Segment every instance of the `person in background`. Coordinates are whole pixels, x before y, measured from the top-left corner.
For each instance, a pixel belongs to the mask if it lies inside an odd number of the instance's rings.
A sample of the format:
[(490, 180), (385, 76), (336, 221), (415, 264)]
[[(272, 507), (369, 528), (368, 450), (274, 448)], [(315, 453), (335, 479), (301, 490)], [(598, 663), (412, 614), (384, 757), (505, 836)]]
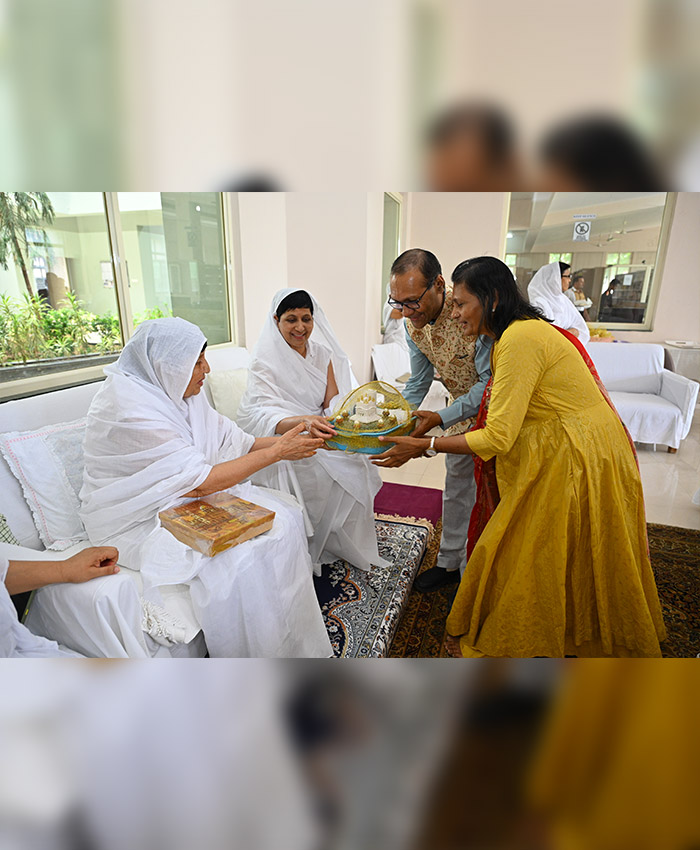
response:
[[(417, 248), (403, 252), (392, 264), (389, 305), (403, 312), (411, 364), (411, 376), (402, 393), (409, 403), (419, 406), (425, 397), (437, 371), (455, 401), (439, 412), (417, 410), (418, 423), (412, 434), (420, 437), (435, 427), (445, 428), (447, 434), (461, 434), (469, 429), (478, 410), (483, 392), (490, 376), (489, 359), (492, 341), (487, 337), (467, 334), (452, 318), (452, 287), (445, 284), (438, 258), (429, 251)], [(436, 566), (418, 575), (413, 586), (424, 593), (447, 584), (458, 582), (466, 561), (466, 542), (470, 516), (476, 493), (471, 456), (448, 456), (446, 463), (446, 476), (443, 500), (443, 530)], [(388, 458), (383, 454), (376, 457), (377, 466), (399, 465), (394, 456)]]
[(583, 275), (579, 273), (575, 273), (572, 278), (570, 287), (564, 290), (564, 294), (568, 297), (587, 323), (591, 321), (588, 309), (592, 306), (592, 302), (586, 295), (584, 289), (585, 283), (585, 279)]
[(12, 557), (13, 546), (0, 544), (0, 657), (75, 657), (79, 654), (63, 648), (53, 641), (33, 634), (28, 628), (19, 622), (11, 596), (58, 583), (81, 583), (92, 579), (117, 573), (120, 569), (117, 565), (118, 550), (109, 546), (87, 548), (64, 560), (17, 560)]
[(568, 288), (571, 277), (571, 266), (565, 263), (556, 261), (541, 267), (534, 275), (528, 286), (528, 297), (531, 304), (539, 309), (545, 317), (554, 322), (557, 326), (569, 331), (585, 345), (590, 341), (590, 333), (586, 324), (578, 311), (564, 293)]
[[(522, 298), (509, 267), (494, 257), (479, 257), (460, 263), (453, 273), (453, 314), (468, 335), (486, 334), (494, 340), (492, 355), (493, 379), (485, 425), (464, 435), (438, 437), (432, 444), (438, 452), (473, 454), (479, 458), (479, 498), (496, 493), (475, 542), (447, 622), (449, 653), (459, 657), (561, 657), (568, 655), (595, 657), (660, 657), (665, 630), (648, 551), (642, 487), (634, 446), (579, 339), (544, 320), (539, 310)], [(397, 450), (426, 451), (429, 440), (392, 436)]]
[(598, 321), (612, 321), (613, 315), (614, 295), (618, 286), (620, 285), (620, 281), (615, 277), (608, 285), (607, 289), (601, 295), (598, 318)]

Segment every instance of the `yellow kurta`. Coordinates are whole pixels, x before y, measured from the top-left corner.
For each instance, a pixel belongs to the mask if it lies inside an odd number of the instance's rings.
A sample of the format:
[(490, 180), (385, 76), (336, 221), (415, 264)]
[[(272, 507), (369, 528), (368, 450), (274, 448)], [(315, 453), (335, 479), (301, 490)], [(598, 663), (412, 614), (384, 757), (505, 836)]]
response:
[(447, 622), (448, 633), (460, 636), (464, 656), (660, 656), (659, 641), (666, 637), (658, 597), (648, 556), (642, 486), (635, 459), (619, 419), (603, 397), (579, 352), (565, 337), (543, 320), (514, 321), (492, 349), (493, 386), (486, 428), (465, 436), (471, 450), (485, 460), (496, 456), (496, 471), (501, 500), (471, 555)]

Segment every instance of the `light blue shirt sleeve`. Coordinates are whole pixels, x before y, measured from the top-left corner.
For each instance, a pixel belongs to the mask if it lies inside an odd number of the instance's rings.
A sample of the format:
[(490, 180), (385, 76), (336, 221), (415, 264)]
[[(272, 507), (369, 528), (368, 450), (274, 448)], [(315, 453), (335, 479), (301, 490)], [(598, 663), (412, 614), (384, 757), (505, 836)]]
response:
[(430, 388), (434, 379), (434, 369), (433, 365), (423, 352), (419, 349), (412, 339), (407, 329), (405, 330), (410, 358), (411, 376), (402, 393), (404, 397), (409, 403), (419, 408)]
[(478, 376), (478, 380), (469, 391), (456, 399), (452, 404), (438, 412), (442, 420), (444, 429), (476, 415), (479, 409), (484, 390), (491, 376), (490, 363), (490, 354), (494, 340), (486, 335), (480, 335), (476, 341), (475, 350), (475, 365)]

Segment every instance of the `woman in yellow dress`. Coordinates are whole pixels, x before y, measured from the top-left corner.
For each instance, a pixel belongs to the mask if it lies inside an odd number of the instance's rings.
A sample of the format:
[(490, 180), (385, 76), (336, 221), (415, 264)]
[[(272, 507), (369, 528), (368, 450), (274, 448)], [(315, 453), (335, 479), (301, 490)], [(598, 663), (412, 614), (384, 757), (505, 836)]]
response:
[(522, 299), (509, 268), (493, 257), (480, 257), (460, 263), (453, 273), (454, 301), (452, 318), (461, 323), (467, 333), (493, 336), (491, 398), (485, 427), (458, 437), (392, 438), (398, 445), (382, 456), (382, 465), (398, 465), (430, 448), (441, 452), (472, 453), (485, 462), (493, 457), (500, 500), (475, 543), (447, 621), (449, 653), (473, 657), (658, 656), (665, 631), (648, 553), (642, 488), (634, 450), (616, 412), (599, 388), (574, 339), (539, 317), (539, 312)]

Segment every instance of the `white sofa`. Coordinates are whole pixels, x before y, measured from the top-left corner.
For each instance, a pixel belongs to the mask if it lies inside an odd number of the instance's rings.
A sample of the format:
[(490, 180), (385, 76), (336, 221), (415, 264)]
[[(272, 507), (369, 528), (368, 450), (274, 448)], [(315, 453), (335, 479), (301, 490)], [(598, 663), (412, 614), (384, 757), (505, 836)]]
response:
[(633, 440), (641, 443), (666, 445), (670, 451), (676, 451), (691, 427), (700, 384), (664, 368), (664, 348), (660, 345), (639, 343), (603, 343), (591, 342), (587, 348), (596, 368)]
[[(394, 386), (402, 392), (410, 375), (410, 355), (408, 349), (397, 343), (384, 343), (374, 345), (372, 349), (372, 360), (377, 380), (384, 381)], [(434, 380), (420, 407), (424, 410), (438, 411), (448, 406), (450, 398), (448, 390), (440, 381)]]
[[(197, 657), (206, 654), (206, 646), (185, 585), (173, 586), (163, 593), (164, 618), (173, 617), (179, 625), (180, 639), (174, 643), (162, 642), (152, 607), (144, 606), (141, 596), (142, 585), (139, 572), (130, 570), (126, 564), (120, 564), (121, 573), (80, 584), (61, 584), (43, 588), (36, 592), (25, 623), (33, 632), (58, 641), (68, 647), (89, 656), (130, 657)], [(33, 431), (83, 418), (101, 381), (0, 404), (0, 433)], [(87, 540), (77, 542), (60, 552), (46, 551), (30, 508), (20, 483), (0, 454), (0, 511), (21, 546), (15, 547), (3, 544), (2, 552), (11, 558), (21, 559), (64, 558), (89, 545)], [(214, 380), (206, 390), (211, 401), (213, 387), (232, 410), (244, 388), (249, 355), (245, 349), (229, 347), (225, 349), (212, 349), (208, 354)], [(73, 511), (74, 496), (67, 487), (66, 513)]]

